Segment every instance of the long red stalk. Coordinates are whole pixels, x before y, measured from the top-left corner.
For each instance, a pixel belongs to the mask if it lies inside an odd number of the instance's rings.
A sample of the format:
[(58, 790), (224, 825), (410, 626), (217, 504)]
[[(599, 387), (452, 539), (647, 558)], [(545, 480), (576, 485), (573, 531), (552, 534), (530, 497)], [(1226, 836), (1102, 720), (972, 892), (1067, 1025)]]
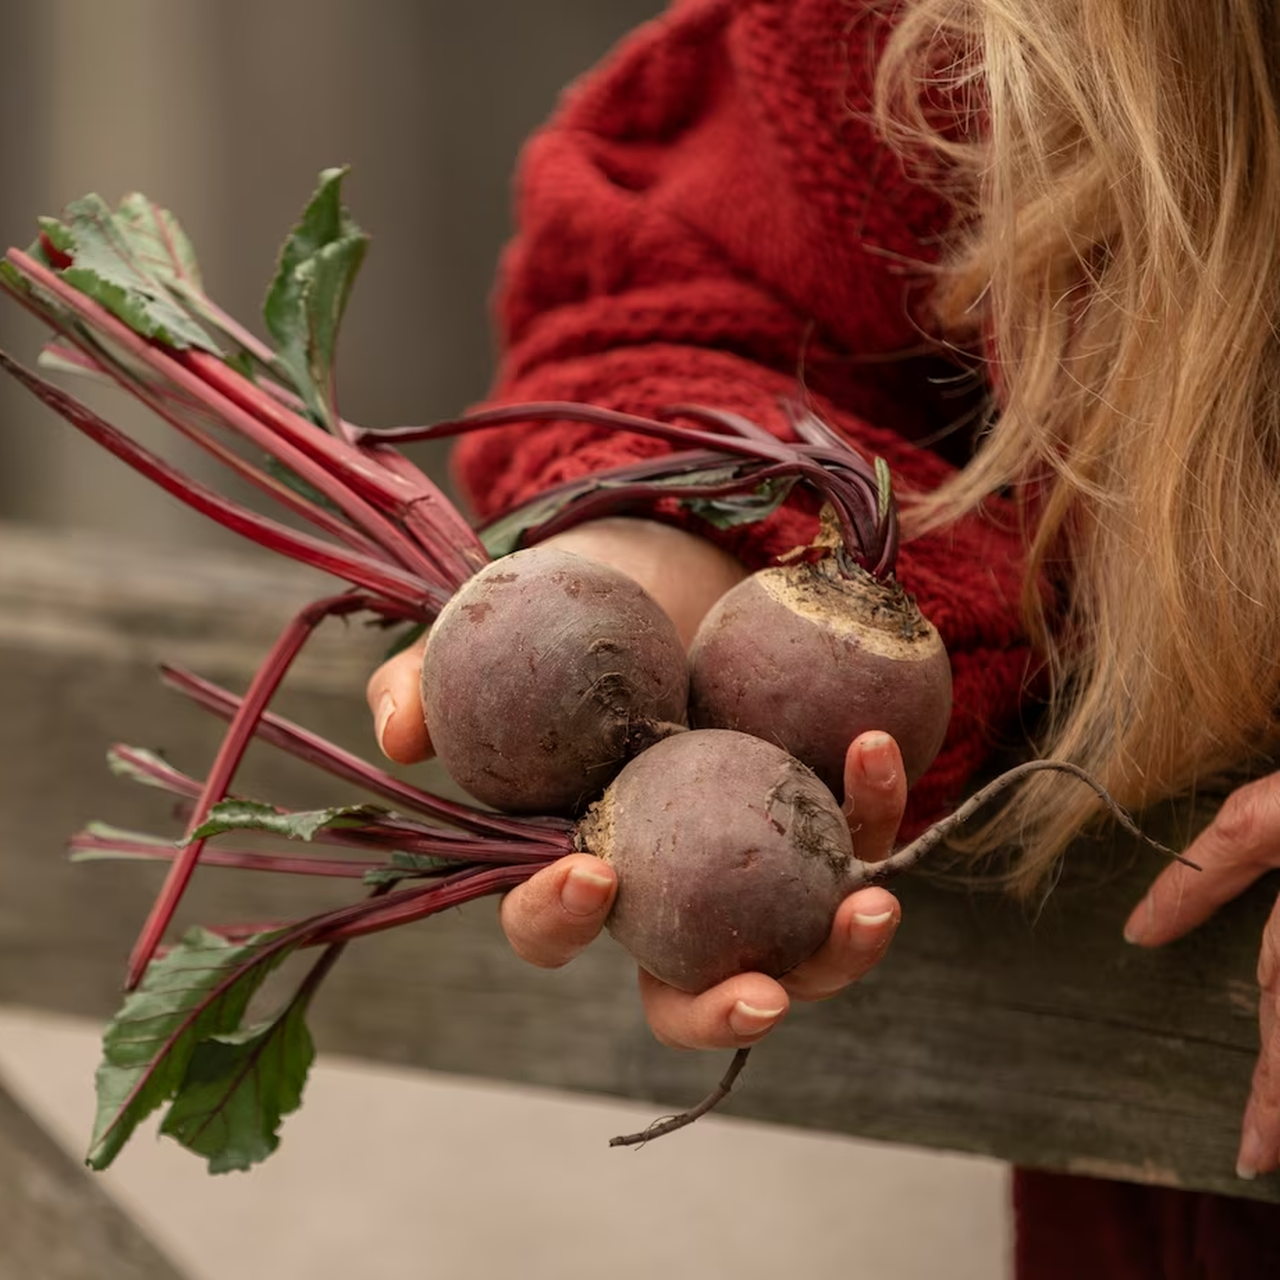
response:
[[(287, 625), (260, 666), (229, 725), (186, 830), (188, 837), (203, 823), (213, 805), (223, 799), (264, 709), (293, 661), (315, 628), (326, 618), (371, 608), (371, 600), (353, 594), (321, 599), (305, 607)], [(126, 977), (126, 991), (136, 988), (169, 923), (192, 874), (205, 841), (191, 840), (173, 863), (130, 954)]]
[(305, 945), (310, 946), (341, 942), (411, 923), (484, 896), (505, 892), (531, 878), (548, 859), (541, 864), (500, 867), (485, 871), (466, 872), (428, 886), (403, 891), (398, 895), (390, 894), (380, 903), (361, 905), (364, 909), (345, 922), (337, 921), (316, 933)]
[[(481, 834), (527, 836), (531, 829), (564, 843), (566, 851), (572, 846), (568, 835), (573, 824), (558, 818), (513, 818), (440, 797), (416, 787), (269, 710), (262, 715), (254, 732), (264, 741), (396, 805), (428, 815), (450, 825)], [(203, 678), (169, 664), (161, 664), (161, 676), (165, 683), (214, 714), (230, 720), (242, 703), (242, 698)]]
[[(87, 331), (61, 326), (53, 315), (44, 316), (67, 340), (97, 355), (93, 344), (110, 343), (217, 416), (239, 434), (279, 460), (332, 501), (398, 563), (434, 580), (441, 575), (422, 549), (382, 512), (387, 508), (401, 510), (421, 495), (403, 479), (370, 462), (358, 449), (330, 435), (289, 410), (207, 352), (172, 353), (134, 331), (108, 311), (23, 252), (10, 249), (7, 259), (63, 306), (82, 319)], [(127, 389), (132, 389), (137, 371), (108, 361), (107, 371)], [(262, 417), (244, 407), (251, 403)]]
[[(705, 449), (726, 455), (779, 464), (832, 506), (846, 551), (879, 578), (893, 573), (897, 542), (893, 508), (881, 513), (876, 468), (845, 444), (785, 442), (737, 415), (718, 410), (684, 406), (664, 411), (667, 416), (654, 419), (584, 403), (549, 401), (510, 404), (477, 411), (460, 418), (422, 426), (361, 430), (355, 437), (360, 442), (380, 440), (392, 443), (440, 439), (484, 429), (538, 421), (567, 421), (655, 438), (685, 449)], [(680, 497), (678, 486), (654, 483), (651, 500)], [(679, 414), (720, 430), (705, 430), (668, 420)]]
[[(370, 458), (365, 451), (327, 435), (210, 354), (193, 350), (171, 358), (147, 344), (161, 364), (169, 360), (201, 379), (204, 401), (232, 419), (265, 427), (267, 438), (261, 446), (275, 452), (268, 440), (285, 440), (297, 446), (298, 453), (311, 449), (326, 465), (304, 465), (283, 454), (280, 458), (344, 510), (349, 507), (361, 513), (358, 523), (396, 553), (405, 555), (419, 570), (456, 588), (490, 559), (473, 531), (447, 503), (439, 509), (450, 513), (447, 530), (431, 529), (431, 541), (421, 546), (382, 513), (383, 509), (398, 517), (435, 496)], [(475, 564), (458, 548), (467, 547)]]
[[(247, 850), (237, 850), (219, 847), (205, 849), (201, 858), (202, 864), (232, 869), (300, 875), (360, 879), (385, 864), (371, 859), (353, 860), (314, 858)], [(92, 832), (79, 832), (70, 839), (68, 847), (73, 855), (99, 853), (118, 854), (132, 859), (172, 862), (180, 855), (177, 845), (96, 835)]]
[(411, 609), (416, 617), (430, 616), (447, 602), (447, 593), (430, 591), (423, 581), (399, 568), (337, 547), (244, 508), (190, 478), (124, 434), (76, 398), (22, 366), (0, 350), (0, 366), (50, 408), (91, 439), (176, 498), (221, 525), (269, 549), (385, 596)]
[[(540, 819), (529, 819), (523, 828), (517, 820), (509, 820), (505, 839), (488, 831), (474, 832), (441, 827), (389, 812), (371, 815), (358, 826), (320, 827), (311, 838), (315, 841), (382, 851), (390, 850), (475, 861), (529, 860), (530, 856), (542, 856), (548, 847), (562, 853), (572, 849), (572, 839), (558, 827), (546, 828)], [(125, 744), (115, 744), (108, 753), (113, 769), (180, 798), (179, 812), (189, 820), (206, 784), (184, 773), (154, 753), (140, 751)], [(275, 811), (286, 816), (286, 810)]]
[[(378, 545), (352, 525), (301, 494), (261, 467), (256, 466), (212, 433), (220, 424), (187, 397), (139, 383), (130, 384), (131, 392), (183, 436), (212, 456), (242, 479), (315, 527), (363, 554), (380, 558), (384, 555)], [(59, 342), (47, 344), (45, 353), (54, 355), (60, 364), (73, 366), (77, 372), (116, 381), (105, 366), (86, 350)], [(203, 427), (197, 428), (190, 419), (207, 418)]]

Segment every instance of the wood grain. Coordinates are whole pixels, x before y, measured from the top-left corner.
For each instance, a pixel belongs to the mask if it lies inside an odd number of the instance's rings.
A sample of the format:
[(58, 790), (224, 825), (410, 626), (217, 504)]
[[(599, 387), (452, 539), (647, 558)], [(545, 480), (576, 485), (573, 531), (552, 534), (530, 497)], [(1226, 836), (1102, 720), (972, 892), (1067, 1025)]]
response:
[[(977, 886), (949, 887), (918, 876), (900, 885), (905, 922), (886, 962), (854, 992), (796, 1012), (755, 1054), (726, 1109), (736, 1116), (988, 1155), (1033, 1165), (1280, 1200), (1274, 1178), (1244, 1185), (1233, 1176), (1237, 1131), (1257, 1044), (1255, 967), (1258, 936), (1277, 885), (1264, 883), (1183, 942), (1154, 953), (1126, 947), (1119, 929), (1161, 861), (1119, 838), (1074, 849), (1064, 881), (1037, 915)], [(105, 1018), (116, 1005), (125, 952), (158, 882), (159, 868), (124, 864), (69, 865), (60, 851), (67, 833), (87, 819), (173, 831), (164, 797), (108, 776), (102, 752), (115, 739), (161, 748), (187, 771), (204, 770), (221, 726), (156, 683), (153, 666), (163, 656), (240, 687), (292, 607), (322, 590), (322, 579), (250, 557), (186, 556), (181, 563), (139, 548), (0, 528), (0, 811), (0, 1000)], [(499, 936), (491, 905), (483, 902), (421, 925), (366, 939), (350, 949), (315, 1006), (313, 1022), (320, 1047), (387, 1061), (655, 1101), (655, 1114), (692, 1103), (720, 1077), (723, 1060), (661, 1049), (642, 1024), (629, 961), (605, 939), (560, 973), (538, 972), (514, 959)], [(382, 641), (357, 626), (334, 624), (280, 697), (280, 710), (357, 751), (372, 750), (361, 688)], [(345, 898), (351, 887), (208, 869), (197, 874), (183, 919), (207, 922), (278, 918)], [(300, 806), (352, 799), (350, 790), (264, 748), (255, 750), (238, 785), (245, 792)], [(1212, 811), (1185, 806), (1143, 816), (1152, 833), (1177, 845)]]

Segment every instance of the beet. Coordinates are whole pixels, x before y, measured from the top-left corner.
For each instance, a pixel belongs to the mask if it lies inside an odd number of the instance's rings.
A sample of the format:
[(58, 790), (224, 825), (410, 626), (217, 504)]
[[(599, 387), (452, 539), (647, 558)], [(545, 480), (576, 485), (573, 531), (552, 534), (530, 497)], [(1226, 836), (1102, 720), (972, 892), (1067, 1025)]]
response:
[(951, 673), (948, 655), (935, 628), (893, 578), (876, 578), (854, 566), (844, 572), (830, 555), (815, 564), (796, 564), (759, 571), (728, 592), (705, 617), (690, 652), (691, 680), (689, 717), (692, 726), (733, 729), (773, 741), (811, 767), (837, 796), (842, 795), (845, 758), (850, 742), (865, 730), (883, 730), (898, 740), (909, 786), (921, 776), (943, 744), (951, 709)]
[(578, 826), (578, 844), (616, 867), (619, 889), (607, 928), (644, 969), (668, 984), (690, 992), (699, 992), (735, 974), (756, 971), (779, 977), (813, 953), (825, 940), (856, 863), (847, 821), (833, 795), (808, 768), (766, 741), (723, 729), (681, 733), (657, 744), (629, 763)]
[(422, 673), (423, 704), (433, 745), (451, 777), (477, 800), (512, 813), (574, 813), (603, 791), (629, 758), (686, 720), (688, 662), (675, 626), (656, 602), (630, 577), (601, 563), (551, 547), (538, 547), (503, 557), (472, 577), (441, 612), (431, 631)]

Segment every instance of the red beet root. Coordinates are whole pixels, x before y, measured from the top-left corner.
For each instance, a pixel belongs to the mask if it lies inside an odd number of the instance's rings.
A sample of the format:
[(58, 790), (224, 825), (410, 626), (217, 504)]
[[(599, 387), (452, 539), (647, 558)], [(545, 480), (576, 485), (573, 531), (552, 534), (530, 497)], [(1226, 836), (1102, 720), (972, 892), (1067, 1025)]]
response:
[(620, 889), (607, 928), (644, 969), (672, 986), (696, 993), (738, 973), (757, 971), (779, 977), (812, 954), (828, 936), (835, 910), (864, 870), (854, 855), (847, 821), (833, 795), (812, 772), (782, 750), (757, 738), (720, 729), (676, 734), (630, 762), (578, 826), (577, 843), (616, 867)]
[(762, 570), (724, 595), (704, 620), (691, 651), (690, 721), (694, 726), (734, 729), (773, 741), (811, 767), (837, 796), (842, 794), (845, 756), (850, 742), (863, 731), (877, 729), (890, 733), (900, 745), (909, 786), (927, 769), (943, 743), (951, 709), (951, 675), (948, 657), (936, 630), (892, 577), (880, 580), (856, 568), (849, 574), (840, 573), (833, 556), (819, 562)]
[(433, 625), (423, 668), (423, 702), (434, 747), (452, 778), (478, 800), (510, 812), (574, 813), (603, 791), (628, 759), (685, 721), (688, 686), (687, 659), (677, 631), (668, 616), (633, 579), (604, 565), (553, 547), (536, 547), (495, 561), (461, 588)]

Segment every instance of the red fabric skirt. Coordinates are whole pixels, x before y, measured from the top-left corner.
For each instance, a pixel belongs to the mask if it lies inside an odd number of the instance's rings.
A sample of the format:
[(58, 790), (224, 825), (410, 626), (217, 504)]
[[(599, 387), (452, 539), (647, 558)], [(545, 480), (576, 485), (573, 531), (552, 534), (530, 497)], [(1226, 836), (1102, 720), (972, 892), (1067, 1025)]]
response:
[(1015, 1275), (1018, 1280), (1280, 1280), (1280, 1206), (1221, 1196), (1016, 1168), (1013, 1183), (1015, 1226)]

